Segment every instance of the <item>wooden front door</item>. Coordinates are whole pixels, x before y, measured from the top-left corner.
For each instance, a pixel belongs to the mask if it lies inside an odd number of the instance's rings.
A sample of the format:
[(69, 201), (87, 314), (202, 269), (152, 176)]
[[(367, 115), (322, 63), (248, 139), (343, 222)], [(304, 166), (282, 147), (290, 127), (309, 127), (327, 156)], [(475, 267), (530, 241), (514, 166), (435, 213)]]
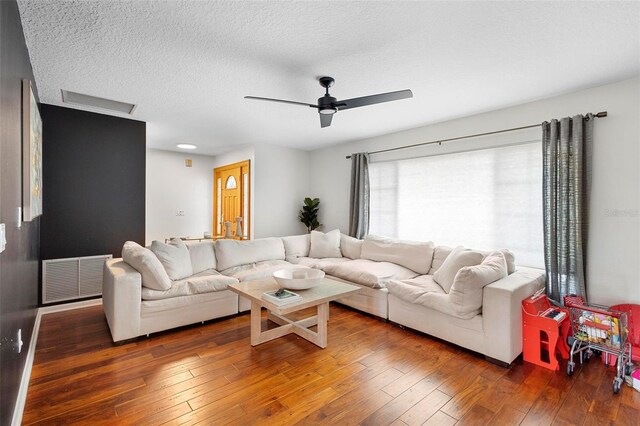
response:
[[(245, 161), (224, 166), (214, 169), (214, 220), (213, 227), (215, 236), (225, 236), (225, 226), (224, 222), (231, 222), (232, 236), (249, 238), (249, 203), (250, 161)], [(242, 234), (237, 236), (237, 218), (242, 218)]]

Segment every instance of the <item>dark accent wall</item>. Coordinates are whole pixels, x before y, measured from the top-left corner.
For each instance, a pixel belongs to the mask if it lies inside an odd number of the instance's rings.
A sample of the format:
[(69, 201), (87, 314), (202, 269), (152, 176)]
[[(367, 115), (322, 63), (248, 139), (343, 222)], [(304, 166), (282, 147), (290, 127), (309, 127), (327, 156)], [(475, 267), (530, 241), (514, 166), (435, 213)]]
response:
[(42, 104), (43, 138), (43, 212), (41, 235), (41, 260), (107, 254), (119, 257), (124, 241), (131, 240), (144, 244), (145, 238), (145, 171), (146, 123), (138, 121), (50, 105)]
[[(0, 223), (5, 223), (7, 246), (0, 256), (0, 425), (7, 425), (11, 422), (33, 330), (38, 302), (38, 270), (40, 218), (24, 223), (18, 228), (18, 208), (22, 206), (21, 127), (22, 78), (28, 79), (35, 83), (16, 1), (0, 1)], [(23, 351), (18, 355), (16, 341), (18, 329), (22, 329)], [(33, 83), (35, 95), (37, 99), (37, 89)]]

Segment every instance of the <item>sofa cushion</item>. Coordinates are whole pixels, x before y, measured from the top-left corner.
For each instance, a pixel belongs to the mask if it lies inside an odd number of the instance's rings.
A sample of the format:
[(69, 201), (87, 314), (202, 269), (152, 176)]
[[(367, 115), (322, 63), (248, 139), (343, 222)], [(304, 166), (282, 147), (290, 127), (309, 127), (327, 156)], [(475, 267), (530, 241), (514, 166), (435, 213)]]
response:
[(432, 264), (430, 269), (428, 273), (429, 275), (433, 275), (442, 265), (448, 256), (453, 250), (453, 247), (445, 246), (436, 246), (434, 250), (434, 254)]
[(209, 269), (216, 269), (216, 261), (214, 243), (209, 241), (202, 242), (187, 244), (191, 262), (193, 273), (196, 274)]
[(281, 269), (298, 268), (301, 266), (292, 264), (283, 260), (268, 260), (266, 261), (258, 262), (251, 264), (246, 264), (233, 267), (225, 270), (220, 273), (238, 279), (240, 282), (270, 278), (273, 276), (273, 273)]
[(415, 278), (406, 280), (402, 280), (402, 282), (410, 285), (418, 287), (428, 292), (445, 293), (441, 286), (435, 281), (432, 275), (421, 275)]
[(390, 262), (406, 267), (420, 274), (427, 274), (431, 266), (433, 256), (434, 246), (433, 242), (423, 242), (400, 240), (377, 236), (372, 235), (368, 235), (364, 240), (362, 245), (361, 258), (370, 260)]
[(304, 235), (287, 236), (281, 238), (283, 242), (285, 250), (285, 257), (306, 257), (309, 255), (310, 245), (310, 234), (302, 234)]
[(434, 274), (435, 281), (448, 293), (449, 293), (454, 281), (455, 276), (462, 267), (469, 266), (479, 265), (482, 261), (484, 257), (483, 253), (473, 250), (458, 246), (448, 255), (440, 267)]
[(122, 260), (135, 269), (141, 274), (142, 282), (142, 286), (161, 291), (170, 289), (172, 285), (171, 280), (160, 261), (152, 251), (132, 241), (126, 241), (122, 250)]
[(483, 260), (481, 264), (473, 266), (466, 266), (460, 269), (456, 275), (449, 294), (450, 298), (455, 310), (458, 315), (474, 315), (480, 312), (482, 307), (483, 289), (485, 286), (507, 276), (507, 267), (504, 255), (501, 251), (495, 251), (488, 254)]
[(311, 231), (310, 240), (310, 246), (309, 257), (316, 258), (336, 258), (343, 257), (340, 248), (340, 231), (337, 229), (326, 233), (315, 231)]
[(243, 241), (222, 239), (216, 242), (215, 250), (217, 262), (217, 269), (221, 271), (240, 265), (249, 264), (269, 260), (285, 260), (285, 254), (284, 245), (281, 238), (264, 238), (253, 240)]
[(468, 320), (477, 316), (478, 312), (462, 315), (458, 313), (450, 299), (450, 295), (446, 294), (438, 284), (434, 282), (430, 283), (438, 287), (430, 285), (422, 286), (409, 284), (409, 280), (402, 281), (392, 280), (387, 283), (387, 288), (390, 294), (404, 301), (412, 304), (419, 305), (450, 316)]
[(156, 240), (151, 243), (151, 251), (155, 254), (162, 264), (168, 275), (172, 281), (179, 280), (191, 276), (193, 273), (189, 252), (186, 246), (182, 240), (178, 238), (174, 238), (167, 244)]
[(388, 280), (395, 279), (401, 280), (415, 278), (418, 274), (409, 269), (394, 263), (386, 262), (378, 262), (365, 259), (359, 259), (340, 263), (334, 263), (324, 267), (325, 273), (341, 279), (372, 288), (384, 288)]
[[(436, 246), (434, 252), (434, 256), (431, 268), (429, 272), (430, 275), (434, 275), (437, 270), (441, 267), (443, 263), (454, 248), (447, 246)], [(516, 270), (515, 261), (515, 256), (510, 250), (506, 249), (499, 249), (504, 254), (507, 264), (508, 274), (512, 274)], [(492, 251), (477, 250), (485, 256)]]
[(289, 258), (289, 257), (285, 260), (293, 264), (310, 267), (311, 268), (322, 270), (328, 265), (350, 261), (350, 259), (346, 257), (336, 258), (327, 258), (319, 259), (307, 257), (295, 257)]
[(214, 270), (206, 270), (182, 280), (174, 281), (171, 288), (164, 291), (160, 291), (147, 288), (142, 288), (142, 300), (156, 300), (207, 293), (226, 290), (229, 285), (237, 283), (239, 281), (232, 277), (221, 275)]
[(364, 241), (344, 234), (340, 234), (340, 247), (342, 256), (347, 257), (354, 260), (361, 258), (361, 254), (363, 242)]
[[(509, 275), (516, 271), (515, 260), (515, 255), (510, 250), (506, 249), (500, 249), (498, 250), (494, 250), (494, 251), (498, 251), (502, 253), (504, 255), (507, 266), (507, 272)], [(481, 251), (482, 254), (486, 256), (493, 252), (493, 251)]]

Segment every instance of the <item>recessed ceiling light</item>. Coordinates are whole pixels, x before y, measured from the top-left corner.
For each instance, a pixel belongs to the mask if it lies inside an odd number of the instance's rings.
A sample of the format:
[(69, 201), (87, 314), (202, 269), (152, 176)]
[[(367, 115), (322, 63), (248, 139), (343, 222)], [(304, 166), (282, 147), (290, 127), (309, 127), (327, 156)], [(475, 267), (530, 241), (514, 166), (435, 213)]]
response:
[(197, 148), (197, 146), (190, 144), (186, 144), (183, 143), (175, 145), (179, 148), (182, 149), (192, 150)]

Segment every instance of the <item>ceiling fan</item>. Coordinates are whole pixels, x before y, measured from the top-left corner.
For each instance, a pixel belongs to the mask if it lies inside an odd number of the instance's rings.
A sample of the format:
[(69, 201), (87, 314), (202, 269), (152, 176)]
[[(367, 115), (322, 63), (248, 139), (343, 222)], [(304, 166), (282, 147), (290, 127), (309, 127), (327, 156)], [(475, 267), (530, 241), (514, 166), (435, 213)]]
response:
[(277, 102), (305, 106), (317, 109), (320, 117), (321, 128), (330, 126), (334, 114), (339, 111), (380, 103), (404, 99), (414, 97), (410, 89), (403, 90), (343, 100), (338, 100), (329, 94), (329, 88), (333, 85), (335, 81), (332, 77), (324, 76), (319, 79), (319, 84), (326, 89), (325, 95), (319, 98), (317, 104), (311, 104), (300, 102), (269, 98), (250, 96), (245, 96), (245, 99), (250, 99)]

